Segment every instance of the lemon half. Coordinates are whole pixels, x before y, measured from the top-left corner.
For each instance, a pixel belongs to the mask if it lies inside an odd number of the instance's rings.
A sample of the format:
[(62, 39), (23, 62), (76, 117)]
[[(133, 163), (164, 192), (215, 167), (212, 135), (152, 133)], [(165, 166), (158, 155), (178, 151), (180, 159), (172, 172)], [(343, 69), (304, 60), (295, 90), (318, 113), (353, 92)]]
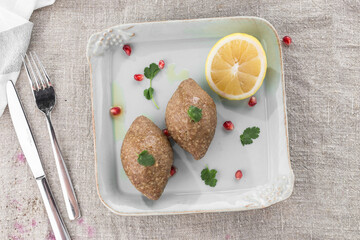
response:
[(234, 33), (219, 40), (210, 51), (206, 61), (206, 65), (205, 69), (206, 79), (211, 89), (224, 98), (231, 100), (239, 100), (247, 98), (255, 94), (262, 84), (266, 73), (267, 63), (265, 52), (260, 42), (254, 37), (250, 35), (242, 33)]

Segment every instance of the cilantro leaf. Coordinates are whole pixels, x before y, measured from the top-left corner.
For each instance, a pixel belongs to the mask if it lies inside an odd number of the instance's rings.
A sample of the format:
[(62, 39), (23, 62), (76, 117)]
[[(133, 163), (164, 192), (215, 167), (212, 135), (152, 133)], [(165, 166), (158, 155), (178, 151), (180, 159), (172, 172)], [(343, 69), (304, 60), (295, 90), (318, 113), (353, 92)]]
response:
[(147, 78), (151, 80), (155, 77), (160, 70), (160, 69), (157, 64), (153, 63), (152, 62), (149, 66), (144, 69), (144, 76)]
[(144, 95), (146, 99), (151, 100), (153, 97), (154, 89), (152, 87), (148, 87), (150, 88), (144, 90)]
[(205, 181), (207, 179), (210, 177), (210, 172), (208, 168), (208, 167), (204, 169), (201, 171), (201, 179)]
[(144, 72), (144, 76), (149, 79), (151, 79), (151, 75), (152, 75), (149, 67), (145, 67)]
[(205, 181), (205, 184), (210, 186), (211, 187), (215, 187), (217, 182), (217, 179), (213, 178), (213, 179)]
[(212, 169), (212, 171), (211, 169), (209, 173), (210, 173), (209, 177), (210, 175), (210, 178), (215, 178), (216, 176), (217, 171), (214, 169)]
[(215, 178), (217, 173), (217, 169), (216, 171), (215, 169), (209, 170), (208, 166), (201, 171), (201, 178), (205, 183), (205, 184), (210, 186), (211, 187), (215, 187), (217, 183), (217, 179)]
[(253, 143), (253, 139), (255, 139), (259, 137), (260, 129), (258, 127), (254, 127), (250, 128), (250, 127), (244, 130), (243, 134), (240, 135), (240, 139), (243, 146), (246, 145)]
[(190, 117), (191, 120), (195, 122), (199, 122), (201, 120), (202, 116), (202, 109), (198, 108), (194, 106), (190, 106), (187, 112), (189, 117)]
[(142, 151), (138, 156), (138, 160), (137, 158), (138, 163), (144, 166), (150, 166), (154, 165), (155, 161), (154, 157), (150, 154), (149, 153), (147, 150)]
[(146, 99), (151, 100), (152, 100), (156, 108), (159, 109), (159, 108), (155, 101), (153, 97), (154, 90), (152, 87), (152, 81), (153, 79), (157, 74), (160, 70), (160, 69), (157, 64), (153, 63), (152, 62), (149, 66), (144, 69), (144, 76), (149, 79), (150, 79), (150, 86), (149, 88), (144, 90), (144, 95)]

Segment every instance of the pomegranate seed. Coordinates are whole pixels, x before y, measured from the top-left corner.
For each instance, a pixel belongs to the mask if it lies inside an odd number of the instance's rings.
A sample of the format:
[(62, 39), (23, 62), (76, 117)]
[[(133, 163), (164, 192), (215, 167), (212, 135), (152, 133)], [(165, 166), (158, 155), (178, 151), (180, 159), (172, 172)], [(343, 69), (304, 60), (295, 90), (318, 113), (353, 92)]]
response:
[(138, 81), (142, 81), (144, 77), (144, 75), (142, 74), (135, 74), (134, 77), (135, 80)]
[(248, 105), (251, 107), (255, 106), (257, 104), (257, 100), (255, 96), (252, 96), (249, 100)]
[(170, 175), (172, 176), (176, 174), (177, 170), (175, 166), (171, 166)]
[(223, 125), (224, 128), (229, 131), (232, 130), (233, 130), (234, 126), (232, 122), (230, 121), (225, 121)]
[(239, 180), (241, 179), (243, 175), (241, 170), (237, 170), (235, 174), (235, 178)]
[(163, 60), (160, 60), (158, 66), (159, 64), (159, 68), (162, 69), (164, 68), (165, 64)]
[(131, 52), (132, 50), (130, 45), (124, 45), (123, 48), (124, 52), (129, 56), (131, 55)]
[(170, 136), (170, 134), (168, 130), (169, 129), (163, 129), (163, 134), (168, 137)]
[(283, 39), (284, 45), (285, 43), (288, 47), (290, 45), (292, 41), (291, 37), (287, 36), (284, 36)]
[(121, 112), (121, 108), (117, 106), (116, 107), (112, 107), (110, 110), (110, 114), (113, 116), (116, 116), (120, 114)]

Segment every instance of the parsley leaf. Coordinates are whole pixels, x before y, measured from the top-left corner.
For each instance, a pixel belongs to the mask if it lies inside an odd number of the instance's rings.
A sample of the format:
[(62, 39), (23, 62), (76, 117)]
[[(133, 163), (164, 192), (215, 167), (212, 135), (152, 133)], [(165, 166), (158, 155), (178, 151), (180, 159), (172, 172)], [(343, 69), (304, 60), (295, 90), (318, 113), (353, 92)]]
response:
[(148, 87), (150, 88), (144, 90), (144, 95), (146, 99), (151, 100), (153, 97), (154, 89), (152, 87)]
[(195, 122), (199, 122), (201, 120), (202, 116), (202, 109), (198, 108), (194, 106), (190, 106), (187, 112), (191, 120)]
[(159, 108), (155, 101), (153, 97), (154, 91), (154, 90), (152, 87), (152, 81), (153, 79), (157, 74), (160, 70), (160, 69), (157, 64), (153, 63), (152, 62), (149, 66), (144, 69), (144, 76), (149, 79), (150, 79), (150, 86), (149, 88), (144, 90), (144, 95), (146, 99), (151, 100), (152, 100), (157, 109), (159, 109)]
[(211, 187), (215, 187), (217, 183), (217, 179), (214, 178), (208, 181), (205, 181), (205, 184), (209, 185)]
[(138, 160), (137, 158), (138, 163), (144, 166), (150, 166), (154, 165), (155, 161), (154, 157), (150, 154), (149, 153), (147, 150), (142, 151), (138, 156)]
[(215, 169), (209, 170), (208, 166), (201, 171), (201, 178), (205, 183), (205, 184), (210, 186), (211, 187), (215, 187), (217, 182), (217, 179), (215, 178), (217, 173), (217, 169), (216, 171)]
[(151, 80), (155, 77), (160, 70), (160, 69), (157, 64), (153, 63), (152, 62), (148, 68), (147, 66), (144, 70), (144, 73), (145, 77)]
[(253, 140), (251, 139), (255, 139), (259, 137), (260, 129), (258, 127), (254, 127), (250, 128), (250, 127), (245, 129), (242, 135), (240, 135), (240, 139), (243, 146), (246, 145), (253, 143)]

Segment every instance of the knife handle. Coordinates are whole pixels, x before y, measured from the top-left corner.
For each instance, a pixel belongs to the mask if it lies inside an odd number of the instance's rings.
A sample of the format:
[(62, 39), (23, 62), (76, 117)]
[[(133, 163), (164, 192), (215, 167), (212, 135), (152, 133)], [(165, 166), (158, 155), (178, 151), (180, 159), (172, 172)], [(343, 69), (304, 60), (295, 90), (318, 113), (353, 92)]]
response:
[(57, 207), (53, 196), (45, 176), (42, 177), (38, 178), (37, 177), (36, 181), (40, 190), (41, 195), (45, 206), (51, 226), (55, 236), (56, 240), (71, 240), (70, 236), (65, 225)]

